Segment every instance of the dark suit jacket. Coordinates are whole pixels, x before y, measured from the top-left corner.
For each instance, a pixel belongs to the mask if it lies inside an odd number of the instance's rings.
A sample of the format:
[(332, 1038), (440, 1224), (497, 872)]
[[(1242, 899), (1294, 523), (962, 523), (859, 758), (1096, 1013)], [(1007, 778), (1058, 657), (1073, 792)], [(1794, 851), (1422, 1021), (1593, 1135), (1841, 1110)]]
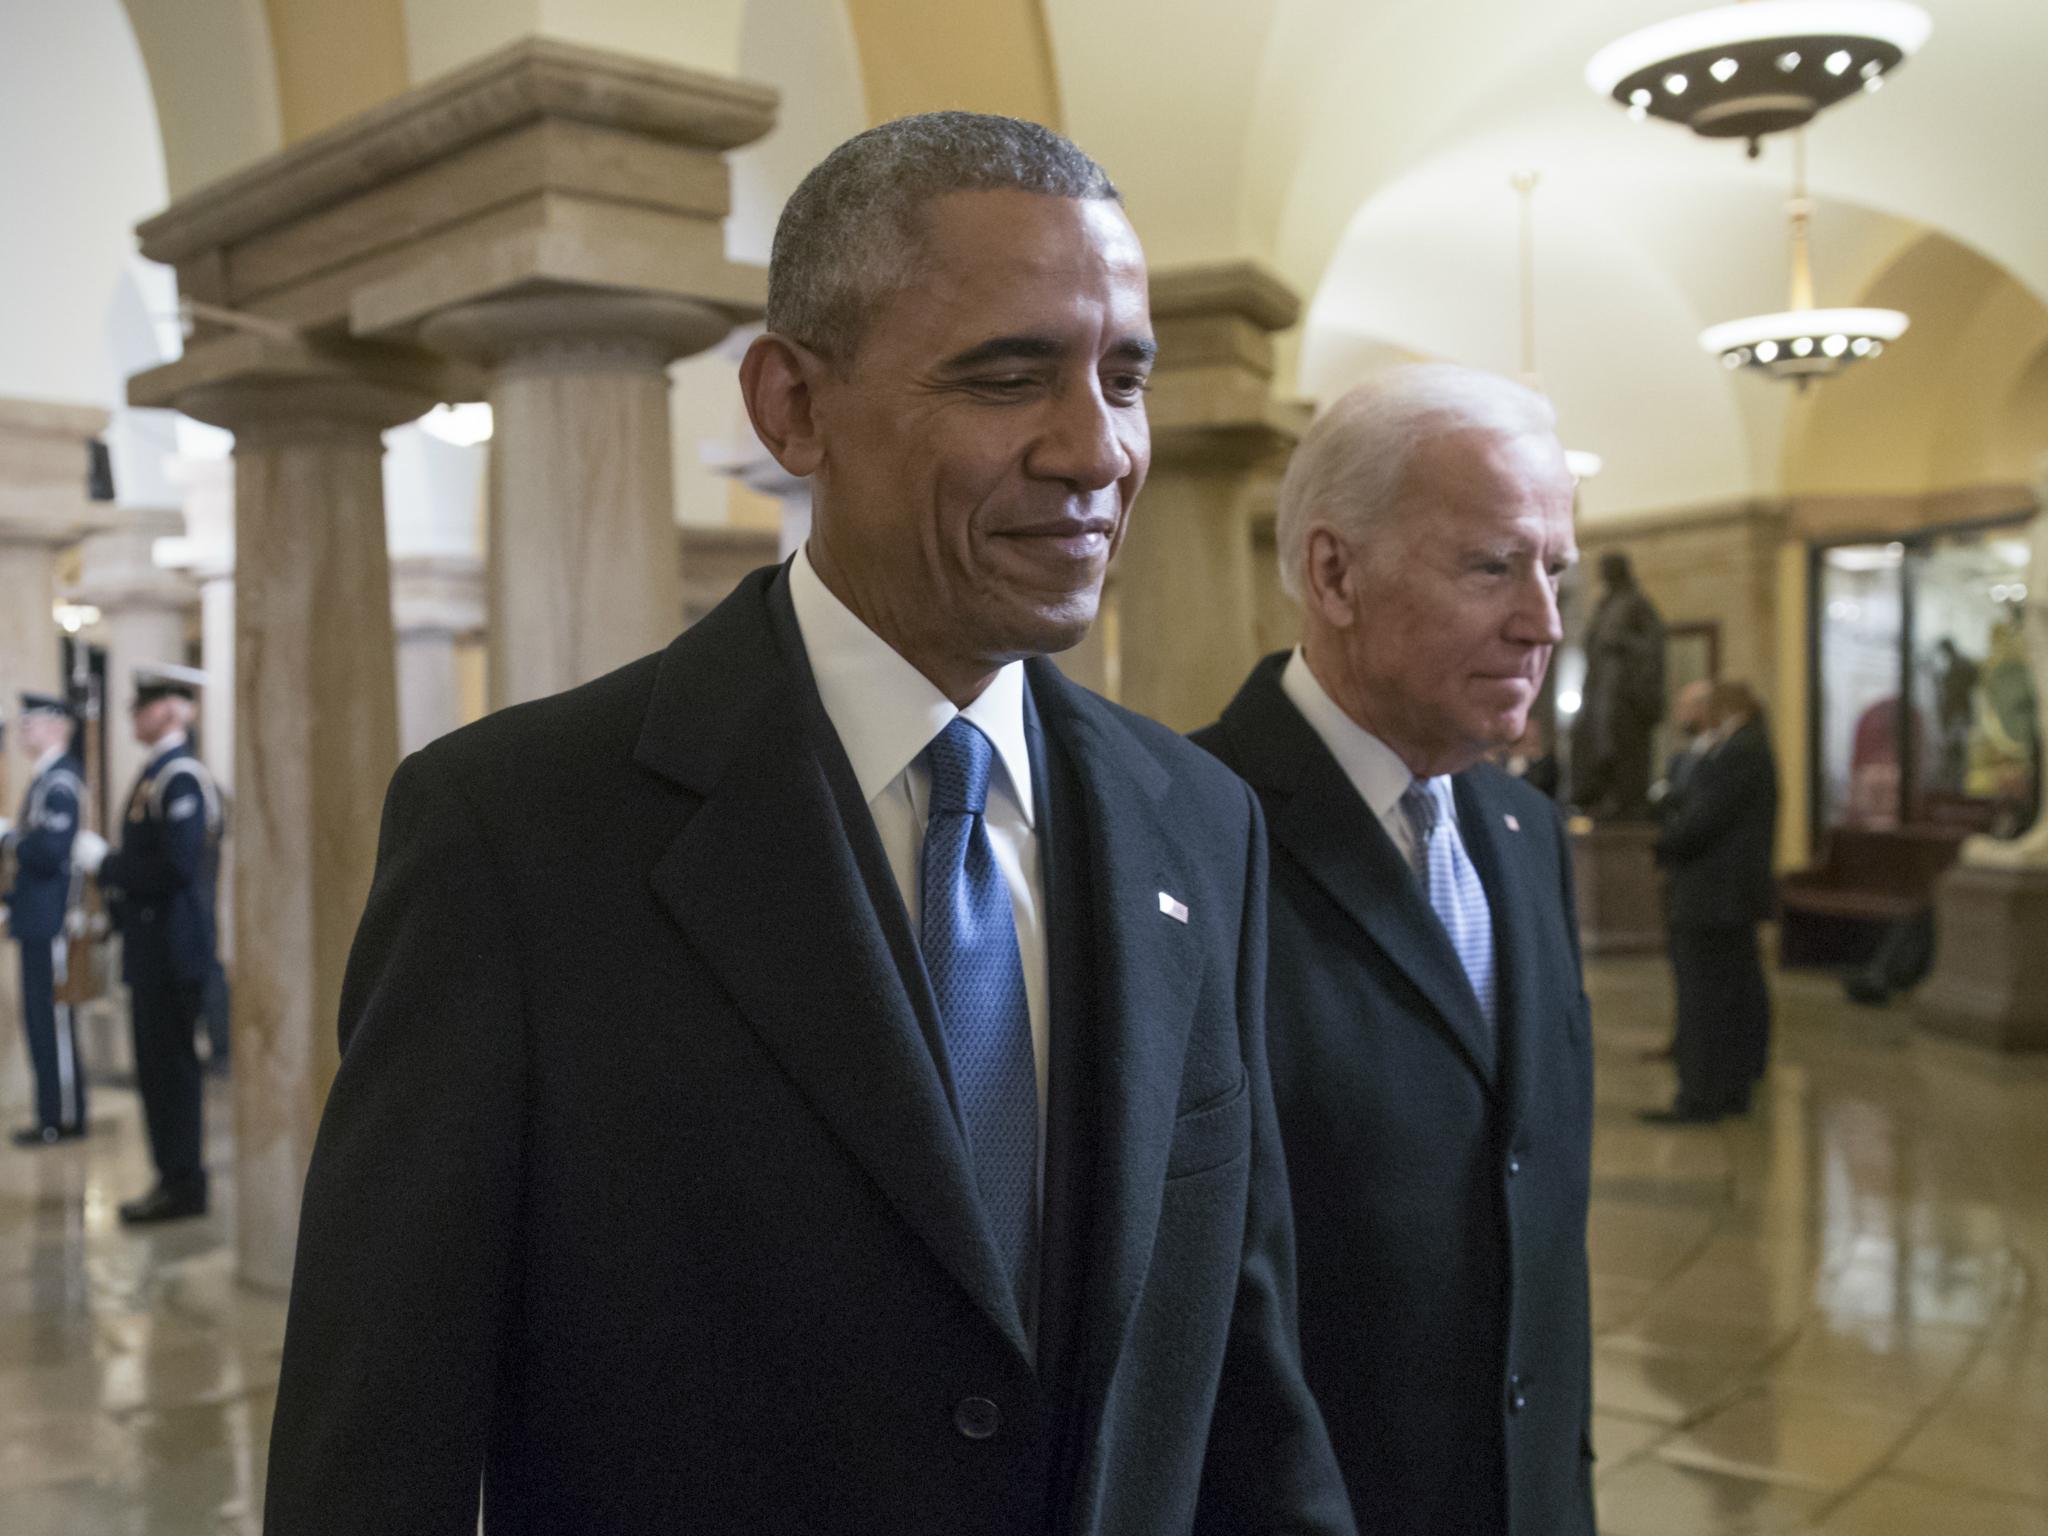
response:
[(1662, 804), (1655, 856), (1666, 872), (1666, 921), (1673, 926), (1747, 926), (1769, 919), (1776, 905), (1772, 873), (1777, 801), (1776, 767), (1762, 720), (1752, 719), (1697, 760), (1684, 786)]
[(1485, 763), (1454, 777), (1459, 831), (1486, 891), (1497, 941), (1499, 1044), (1495, 1049), (1451, 943), (1393, 841), (1279, 684), (1285, 655), (1263, 661), (1218, 723), (1195, 736), (1258, 790), (1273, 841), (1268, 1013), (1269, 1050), (1296, 1211), (1303, 1359), (1346, 1475), (1361, 1531), (1437, 1536), (1570, 1536), (1593, 1531), (1589, 1460), (1590, 1340), (1586, 1239), (1591, 1117), (1590, 1015), (1581, 983), (1568, 848), (1549, 800)]
[(221, 810), (210, 774), (185, 743), (153, 753), (129, 793), (118, 847), (111, 849), (96, 878), (109, 895), (112, 916), (123, 937), (123, 977), (132, 984), (202, 984), (214, 969), (217, 950), (216, 901)]
[(555, 699), (504, 711), (409, 758), (392, 784), (377, 874), (342, 999), (343, 1054), (308, 1179), (272, 1446), (267, 1528), (275, 1534), (472, 1532), (479, 1478), (491, 1533), (1123, 1533), (1349, 1531), (1341, 1484), (1297, 1361), (1290, 1218), (1262, 1038), (1265, 851), (1245, 787), (1170, 733), (1028, 664), (1047, 798), (1053, 1037), (1041, 1324), (1031, 1350), (973, 1192), (929, 988), (882, 846), (812, 684), (781, 575), (764, 570), (661, 654)]
[(9, 837), (17, 864), (11, 889), (3, 894), (9, 912), (8, 931), (17, 942), (45, 944), (62, 934), (72, 883), (71, 855), (84, 800), (83, 765), (77, 757), (67, 754), (32, 779), (16, 826)]

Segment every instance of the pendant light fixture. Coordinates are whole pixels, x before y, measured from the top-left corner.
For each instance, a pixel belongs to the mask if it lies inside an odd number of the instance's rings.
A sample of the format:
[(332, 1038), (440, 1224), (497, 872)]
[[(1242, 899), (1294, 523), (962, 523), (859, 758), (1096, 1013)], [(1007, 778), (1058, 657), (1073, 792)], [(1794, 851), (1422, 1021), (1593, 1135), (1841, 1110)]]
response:
[(1585, 78), (1593, 90), (1623, 106), (1638, 122), (1654, 116), (1686, 127), (1703, 137), (1746, 139), (1750, 157), (1758, 156), (1761, 137), (1802, 127), (1821, 112), (1856, 95), (1880, 90), (1889, 74), (1922, 46), (1933, 27), (1927, 12), (1905, 0), (1744, 0), (1667, 20), (1634, 32), (1601, 49), (1586, 66)]
[(1901, 311), (1874, 308), (1820, 309), (1813, 307), (1813, 285), (1809, 239), (1812, 205), (1806, 186), (1805, 135), (1794, 135), (1794, 186), (1788, 209), (1791, 233), (1791, 306), (1784, 312), (1750, 317), (1710, 326), (1699, 335), (1703, 349), (1718, 356), (1730, 372), (1754, 368), (1775, 379), (1790, 379), (1803, 388), (1812, 380), (1834, 376), (1857, 362), (1881, 355), (1885, 345), (1905, 332), (1910, 321)]

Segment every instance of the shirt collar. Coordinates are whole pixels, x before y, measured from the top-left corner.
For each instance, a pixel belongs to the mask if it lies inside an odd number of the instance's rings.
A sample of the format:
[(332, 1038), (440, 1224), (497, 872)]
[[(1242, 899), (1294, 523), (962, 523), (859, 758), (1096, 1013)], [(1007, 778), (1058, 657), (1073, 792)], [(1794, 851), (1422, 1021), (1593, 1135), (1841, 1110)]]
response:
[(32, 771), (32, 777), (39, 777), (51, 769), (67, 756), (67, 749), (60, 744), (46, 749), (35, 762)]
[(178, 749), (185, 747), (188, 741), (188, 732), (177, 730), (159, 740), (149, 751), (147, 762), (153, 764)]
[[(1393, 748), (1355, 722), (1331, 697), (1307, 664), (1303, 650), (1297, 646), (1282, 673), (1281, 689), (1327, 747), (1376, 818), (1384, 822), (1392, 816), (1415, 777)], [(1439, 806), (1455, 819), (1455, 803), (1448, 794), (1437, 794)], [(1435, 793), (1435, 780), (1424, 780), (1425, 784)]]
[(821, 581), (804, 547), (790, 564), (790, 593), (798, 630), (826, 713), (846, 753), (864, 800), (872, 804), (956, 716), (964, 714), (993, 744), (1013, 798), (1028, 825), (1035, 824), (1034, 802), (1023, 717), (1025, 679), (1021, 662), (1003, 666), (979, 696), (962, 710), (855, 614)]

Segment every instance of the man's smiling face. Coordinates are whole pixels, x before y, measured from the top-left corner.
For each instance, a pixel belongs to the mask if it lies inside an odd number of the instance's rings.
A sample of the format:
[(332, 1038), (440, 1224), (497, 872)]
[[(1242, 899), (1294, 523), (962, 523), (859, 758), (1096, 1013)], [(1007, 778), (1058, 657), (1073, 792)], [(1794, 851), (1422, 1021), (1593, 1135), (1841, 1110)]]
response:
[(1154, 355), (1143, 252), (1118, 203), (1006, 191), (951, 192), (928, 206), (914, 280), (880, 305), (852, 358), (813, 386), (812, 410), (820, 452), (811, 554), (825, 580), (863, 620), (927, 673), (991, 672), (1012, 659), (1064, 650), (1081, 640), (1096, 614), (1104, 577), (1150, 463), (1150, 441), (1143, 396)]

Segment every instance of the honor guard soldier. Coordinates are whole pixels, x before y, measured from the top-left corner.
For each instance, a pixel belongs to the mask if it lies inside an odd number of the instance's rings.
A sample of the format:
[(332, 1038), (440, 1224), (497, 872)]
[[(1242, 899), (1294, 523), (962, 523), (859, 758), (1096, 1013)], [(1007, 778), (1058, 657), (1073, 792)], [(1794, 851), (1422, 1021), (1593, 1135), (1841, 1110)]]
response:
[(123, 944), (123, 975), (130, 988), (136, 1069), (158, 1182), (149, 1193), (120, 1207), (122, 1221), (142, 1224), (205, 1214), (208, 1187), (202, 1163), (202, 1075), (193, 1037), (216, 952), (215, 900), (221, 812), (212, 776), (192, 752), (187, 735), (204, 674), (190, 668), (164, 665), (136, 669), (132, 727), (137, 740), (152, 751), (126, 802), (119, 846), (109, 850), (94, 837), (81, 856), (97, 873)]
[(35, 765), (17, 825), (0, 825), (15, 871), (6, 899), (9, 929), (20, 953), (22, 1019), (35, 1085), (35, 1122), (12, 1133), (17, 1146), (42, 1147), (85, 1134), (85, 1082), (71, 1009), (55, 1000), (67, 963), (66, 919), (73, 890), (72, 852), (85, 798), (82, 763), (72, 752), (78, 719), (64, 697), (38, 692), (21, 693), (20, 740)]

